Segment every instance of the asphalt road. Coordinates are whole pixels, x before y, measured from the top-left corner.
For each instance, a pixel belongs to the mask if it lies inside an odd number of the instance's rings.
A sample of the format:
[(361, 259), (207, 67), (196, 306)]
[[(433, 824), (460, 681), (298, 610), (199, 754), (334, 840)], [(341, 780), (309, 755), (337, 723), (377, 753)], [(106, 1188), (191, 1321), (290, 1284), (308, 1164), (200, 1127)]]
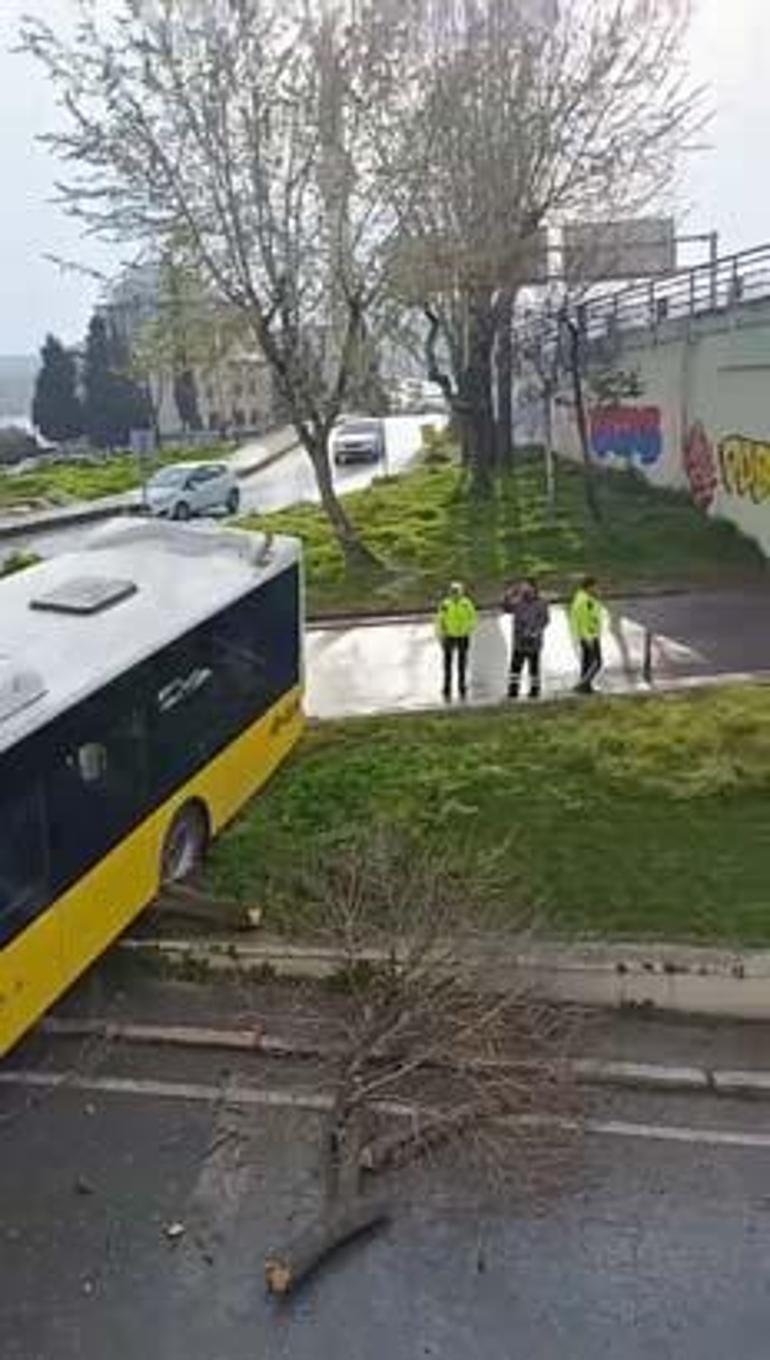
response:
[[(241, 481), (242, 508), (244, 512), (270, 512), (303, 502), (317, 502), (319, 498), (314, 476), (307, 454), (298, 447), (263, 471)], [(386, 458), (384, 463), (345, 466), (334, 471), (335, 484), (340, 493), (360, 489), (369, 484), (374, 477), (403, 470), (414, 458), (420, 446), (420, 431), (423, 424), (443, 423), (443, 416), (394, 416), (386, 421)], [(13, 538), (13, 549), (30, 549), (47, 558), (66, 551), (77, 551), (83, 544), (94, 526), (82, 525)], [(249, 448), (248, 444), (240, 452), (243, 458), (247, 459)]]
[[(400, 1213), (385, 1234), (342, 1252), (287, 1308), (270, 1307), (262, 1287), (262, 1261), (314, 1210), (313, 1121), (307, 1117), (228, 1110), (224, 1084), (221, 1105), (61, 1091), (6, 1125), (1, 1136), (0, 1345), (4, 1360), (143, 1360), (332, 1360), (363, 1355), (369, 1360), (518, 1360), (726, 1360), (766, 1360), (770, 1306), (769, 1152), (599, 1138), (587, 1145), (580, 1167), (560, 1193), (534, 1205), (478, 1214), (420, 1201)], [(6, 1090), (0, 1100), (0, 1116), (14, 1113), (19, 1095)], [(168, 1234), (176, 1223), (184, 1230), (179, 1239)]]
[[(766, 1147), (714, 1147), (701, 1135), (716, 1127), (765, 1134), (768, 1107), (701, 1097), (613, 1096), (607, 1112), (653, 1126), (636, 1137), (588, 1137), (548, 1193), (486, 1208), (458, 1201), (453, 1181), (415, 1182), (387, 1231), (339, 1253), (287, 1307), (271, 1306), (262, 1286), (262, 1259), (313, 1214), (317, 1201), (314, 1116), (236, 1106), (233, 1081), (243, 1082), (248, 1060), (213, 1055), (135, 1054), (87, 1046), (66, 1052), (89, 1089), (49, 1091), (0, 1086), (0, 1355), (7, 1360), (216, 1360), (423, 1360), (726, 1360), (766, 1360), (770, 1299), (770, 1152)], [(63, 1063), (60, 1048), (37, 1039), (8, 1062), (44, 1071)], [(208, 1083), (209, 1095), (199, 1099), (174, 1098), (169, 1089), (181, 1081)], [(675, 1125), (690, 1141), (680, 1143), (654, 1134), (658, 1124)], [(123, 1095), (102, 1089), (114, 1074), (134, 1082)], [(167, 1095), (149, 1094), (140, 1085), (147, 1078), (161, 1081)], [(246, 998), (230, 994), (236, 1010)], [(171, 992), (177, 1006), (186, 991)]]

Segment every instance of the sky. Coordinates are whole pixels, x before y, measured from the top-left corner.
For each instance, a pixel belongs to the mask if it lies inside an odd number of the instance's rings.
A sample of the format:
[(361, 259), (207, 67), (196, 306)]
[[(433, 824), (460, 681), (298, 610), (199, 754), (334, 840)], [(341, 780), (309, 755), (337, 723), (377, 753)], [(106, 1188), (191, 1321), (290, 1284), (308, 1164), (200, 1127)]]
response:
[[(0, 0), (0, 181), (4, 189), (0, 221), (0, 355), (33, 353), (49, 330), (71, 343), (82, 336), (99, 286), (72, 272), (64, 273), (45, 258), (50, 254), (110, 273), (120, 264), (119, 254), (80, 236), (78, 227), (51, 203), (58, 167), (45, 149), (36, 144), (35, 137), (56, 125), (59, 115), (43, 73), (31, 58), (13, 53), (20, 15), (29, 10), (45, 16), (53, 25), (65, 23), (72, 13), (72, 0)], [(696, 17), (690, 42), (694, 78), (708, 87), (708, 104), (715, 114), (706, 134), (708, 149), (698, 153), (685, 173), (678, 224), (684, 232), (719, 230), (723, 254), (770, 241), (770, 176), (767, 172), (767, 139), (770, 126), (770, 85), (766, 70), (770, 39), (770, 7), (767, 0), (696, 0)]]

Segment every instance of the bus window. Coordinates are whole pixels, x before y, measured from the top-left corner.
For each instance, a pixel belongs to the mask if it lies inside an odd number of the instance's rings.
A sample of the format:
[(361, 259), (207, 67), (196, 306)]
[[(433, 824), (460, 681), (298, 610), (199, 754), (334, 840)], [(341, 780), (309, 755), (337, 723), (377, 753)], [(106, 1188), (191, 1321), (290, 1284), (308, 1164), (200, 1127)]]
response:
[(256, 593), (219, 617), (212, 626), (210, 636), (213, 663), (224, 709), (230, 712), (237, 726), (246, 719), (258, 717), (298, 682), (300, 665), (298, 616), (299, 604), (299, 584), (297, 571), (283, 573), (269, 582)]
[(257, 720), (299, 680), (299, 579), (297, 570), (282, 573), (185, 638), (167, 648), (153, 664), (149, 694), (151, 779), (154, 795), (159, 797), (191, 776), (250, 723)]
[(0, 841), (0, 945), (7, 943), (44, 905), (46, 900), (46, 859), (42, 807), (38, 790), (34, 786), (26, 791), (16, 791), (0, 799), (0, 823), (2, 830)]
[(150, 695), (150, 747), (152, 789), (159, 792), (177, 785), (207, 761), (220, 745), (219, 732), (222, 716), (215, 689), (209, 651), (202, 636), (194, 636), (168, 649), (155, 667)]
[(146, 727), (140, 712), (110, 712), (110, 705), (100, 705), (98, 709), (84, 713), (56, 744), (48, 777), (48, 802), (52, 873), (58, 891), (96, 862), (139, 821), (147, 806), (146, 767)]

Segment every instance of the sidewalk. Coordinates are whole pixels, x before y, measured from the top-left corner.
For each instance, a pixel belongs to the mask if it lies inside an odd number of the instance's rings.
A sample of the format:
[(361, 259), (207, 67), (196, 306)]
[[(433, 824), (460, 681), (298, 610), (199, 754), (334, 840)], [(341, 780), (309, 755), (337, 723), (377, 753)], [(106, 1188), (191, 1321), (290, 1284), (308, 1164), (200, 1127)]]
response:
[[(515, 968), (523, 990), (553, 1001), (592, 1010), (630, 1012), (638, 1016), (675, 1015), (770, 1022), (770, 952), (759, 950), (731, 950), (651, 942), (647, 944), (600, 943), (596, 944), (534, 942), (517, 950), (515, 943), (507, 949), (494, 937), (487, 944), (480, 942), (471, 964), (493, 986), (496, 975), (508, 978)], [(344, 964), (341, 956), (328, 946), (289, 940), (257, 931), (237, 938), (231, 933), (219, 936), (183, 935), (124, 938), (117, 950), (136, 960), (183, 976), (228, 977), (269, 976), (274, 979), (313, 982), (335, 978)], [(368, 963), (381, 963), (386, 956), (375, 950), (363, 950), (359, 957)]]
[[(648, 692), (646, 661), (650, 662), (653, 685), (666, 688), (730, 679), (765, 678), (770, 671), (770, 630), (766, 627), (770, 591), (741, 592), (732, 590), (628, 598), (608, 603), (610, 622), (604, 640), (605, 668), (600, 687), (607, 693)], [(413, 618), (404, 620), (362, 621), (314, 626), (307, 631), (307, 706), (310, 716), (323, 719), (434, 708), (441, 705), (441, 659), (431, 620)], [(496, 612), (484, 614), (470, 654), (470, 704), (496, 704), (505, 698), (511, 622)], [(543, 659), (545, 696), (559, 697), (570, 691), (577, 678), (577, 662), (564, 605), (554, 606)]]
[[(142, 491), (138, 488), (129, 492), (88, 502), (78, 502), (70, 506), (29, 514), (7, 515), (0, 517), (0, 540), (26, 536), (35, 533), (94, 522), (117, 515), (134, 513), (142, 504)], [(239, 479), (245, 479), (270, 466), (297, 446), (297, 437), (292, 427), (284, 426), (257, 440), (251, 440), (233, 453), (226, 461)]]

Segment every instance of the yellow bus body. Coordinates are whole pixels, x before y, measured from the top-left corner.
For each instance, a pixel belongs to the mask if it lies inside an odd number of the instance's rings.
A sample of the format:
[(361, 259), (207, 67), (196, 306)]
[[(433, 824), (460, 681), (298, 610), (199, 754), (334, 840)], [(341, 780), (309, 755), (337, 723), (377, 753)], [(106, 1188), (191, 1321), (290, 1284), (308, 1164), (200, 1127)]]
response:
[(193, 799), (205, 805), (212, 834), (216, 834), (267, 780), (299, 739), (304, 725), (301, 687), (297, 685), (170, 796), (0, 952), (0, 1057), (4, 1056), (52, 1004), (125, 929), (158, 893), (163, 841), (176, 811)]

